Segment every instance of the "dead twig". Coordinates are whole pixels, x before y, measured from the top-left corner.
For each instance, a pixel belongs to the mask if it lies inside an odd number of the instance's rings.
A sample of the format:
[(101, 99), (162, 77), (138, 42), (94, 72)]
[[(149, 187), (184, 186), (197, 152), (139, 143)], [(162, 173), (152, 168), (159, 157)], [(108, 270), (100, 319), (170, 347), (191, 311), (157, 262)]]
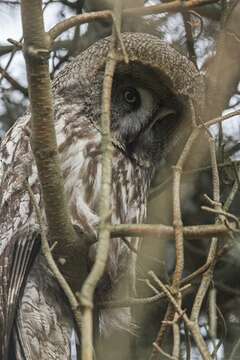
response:
[(164, 284), (161, 281), (151, 270), (149, 274), (158, 284), (160, 288), (166, 295), (178, 314), (179, 314), (179, 318), (182, 318), (186, 324), (186, 325), (192, 334), (192, 335), (197, 346), (204, 360), (210, 360), (212, 359), (207, 347), (207, 346), (200, 332), (200, 330), (197, 324), (190, 320), (185, 311), (183, 311), (174, 297)]
[[(1, 67), (0, 68), (0, 73), (2, 78), (4, 78), (10, 83), (13, 88), (21, 92), (24, 96), (28, 96), (28, 89), (24, 87), (10, 75), (9, 74), (6, 70)], [(1, 82), (1, 78), (0, 80)]]

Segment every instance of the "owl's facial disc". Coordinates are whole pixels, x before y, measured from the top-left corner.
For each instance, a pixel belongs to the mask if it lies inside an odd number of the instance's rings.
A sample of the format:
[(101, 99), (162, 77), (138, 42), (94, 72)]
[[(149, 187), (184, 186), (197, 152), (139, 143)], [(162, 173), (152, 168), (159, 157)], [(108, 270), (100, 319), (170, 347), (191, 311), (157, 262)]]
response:
[(127, 152), (131, 158), (135, 159), (136, 161), (144, 166), (151, 166), (161, 161), (166, 155), (169, 148), (171, 142), (178, 129), (180, 121), (181, 121), (180, 116), (176, 109), (162, 105), (153, 113), (153, 114), (135, 137), (133, 140), (126, 145)]
[[(171, 85), (166, 77), (155, 69), (137, 62), (131, 62), (127, 65), (122, 63), (118, 64), (114, 75), (112, 87), (111, 110), (111, 130), (114, 144), (129, 158), (134, 160), (139, 164), (149, 164), (146, 166), (152, 166), (161, 161), (169, 151), (171, 140), (175, 138), (176, 132), (185, 117), (185, 100), (180, 96), (175, 94), (171, 89)], [(102, 69), (96, 78), (95, 83), (91, 83), (91, 88), (96, 90), (91, 92), (91, 107), (93, 111), (92, 119), (96, 123), (100, 122), (102, 107), (102, 78), (104, 73)]]
[(172, 116), (176, 116), (177, 114), (175, 109), (166, 107), (162, 107), (153, 118), (149, 125), (149, 129), (153, 128), (156, 124), (161, 122), (163, 120), (167, 118), (172, 115)]
[(142, 164), (148, 164), (145, 166), (150, 166), (159, 161), (165, 156), (167, 146), (174, 133), (181, 121), (183, 107), (181, 102), (164, 83), (149, 74), (146, 82), (143, 76), (134, 76), (134, 72), (126, 74), (121, 72), (115, 75), (112, 94), (112, 132), (115, 139), (120, 146), (125, 152), (127, 156)]

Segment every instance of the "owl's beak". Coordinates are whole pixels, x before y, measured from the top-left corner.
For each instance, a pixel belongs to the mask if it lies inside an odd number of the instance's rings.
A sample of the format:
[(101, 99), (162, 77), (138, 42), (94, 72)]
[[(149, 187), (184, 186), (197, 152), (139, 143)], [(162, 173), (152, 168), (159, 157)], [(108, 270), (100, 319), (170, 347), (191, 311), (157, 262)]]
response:
[(160, 109), (153, 118), (148, 127), (146, 128), (150, 129), (157, 123), (162, 121), (162, 120), (167, 118), (170, 115), (176, 115), (176, 111), (175, 110), (171, 108), (163, 107), (164, 108), (160, 108)]

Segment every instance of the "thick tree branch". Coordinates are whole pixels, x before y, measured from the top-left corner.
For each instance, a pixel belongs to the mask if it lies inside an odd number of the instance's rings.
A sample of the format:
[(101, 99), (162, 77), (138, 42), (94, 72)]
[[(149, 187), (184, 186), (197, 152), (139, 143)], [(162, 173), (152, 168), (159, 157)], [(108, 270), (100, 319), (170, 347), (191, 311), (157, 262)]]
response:
[[(50, 79), (48, 66), (49, 44), (48, 37), (44, 30), (42, 10), (42, 3), (40, 0), (32, 1), (22, 0), (21, 6), (24, 40), (24, 53), (26, 62), (31, 106), (32, 147), (38, 170), (39, 179), (41, 183), (48, 229), (49, 240), (50, 244), (57, 243), (54, 250), (53, 255), (62, 273), (70, 284), (75, 289), (79, 289), (83, 280), (86, 276), (86, 253), (85, 244), (78, 239), (71, 223), (68, 207), (64, 193), (64, 189), (58, 154), (54, 125), (53, 104)], [(76, 250), (78, 248), (80, 259), (82, 255), (82, 261), (80, 261), (78, 256), (76, 260)]]

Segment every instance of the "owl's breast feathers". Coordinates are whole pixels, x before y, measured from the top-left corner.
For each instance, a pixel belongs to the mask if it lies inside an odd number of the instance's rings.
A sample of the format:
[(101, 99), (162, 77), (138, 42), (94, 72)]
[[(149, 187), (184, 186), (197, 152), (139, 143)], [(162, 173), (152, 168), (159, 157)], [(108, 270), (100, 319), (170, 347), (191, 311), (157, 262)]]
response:
[[(35, 255), (39, 250), (40, 231), (29, 195), (24, 182), (28, 180), (38, 204), (44, 215), (41, 192), (30, 143), (29, 114), (16, 123), (6, 136), (1, 145), (0, 152), (1, 159), (0, 168), (1, 181), (0, 206), (1, 210), (0, 235), (0, 265), (1, 269), (0, 292), (0, 330), (2, 359), (7, 359), (7, 349), (13, 325), (15, 319), (14, 337), (18, 355), (23, 351), (31, 359), (36, 358), (37, 354), (41, 354), (41, 359), (48, 359), (58, 353), (59, 359), (67, 359), (70, 355), (69, 338), (71, 334), (72, 322), (71, 316), (68, 312), (65, 299), (53, 278), (47, 270), (43, 260)], [(78, 118), (78, 122), (70, 121), (71, 117), (76, 115), (72, 109), (62, 107), (58, 117), (58, 107), (56, 103), (56, 130), (66, 194), (67, 194), (73, 224), (77, 226), (85, 233), (96, 234), (96, 227), (98, 223), (98, 200), (100, 191), (101, 169), (100, 133), (88, 122), (84, 116)], [(113, 162), (113, 181), (111, 202), (113, 223), (136, 223), (143, 220), (146, 210), (146, 192), (149, 182), (149, 177), (145, 174), (145, 170), (134, 164), (115, 148)], [(109, 297), (113, 287), (117, 287), (118, 283), (126, 269), (129, 257), (129, 251), (122, 239), (112, 239), (105, 279), (102, 284), (101, 298)], [(106, 325), (106, 316), (102, 316), (102, 329)], [(61, 348), (58, 341), (59, 336), (64, 340)], [(93, 246), (90, 257), (91, 263), (95, 251)], [(49, 344), (48, 349), (44, 345), (46, 340)], [(30, 268), (35, 257), (35, 265)], [(54, 339), (53, 343), (49, 342), (50, 337)], [(123, 326), (119, 320), (118, 325)]]

